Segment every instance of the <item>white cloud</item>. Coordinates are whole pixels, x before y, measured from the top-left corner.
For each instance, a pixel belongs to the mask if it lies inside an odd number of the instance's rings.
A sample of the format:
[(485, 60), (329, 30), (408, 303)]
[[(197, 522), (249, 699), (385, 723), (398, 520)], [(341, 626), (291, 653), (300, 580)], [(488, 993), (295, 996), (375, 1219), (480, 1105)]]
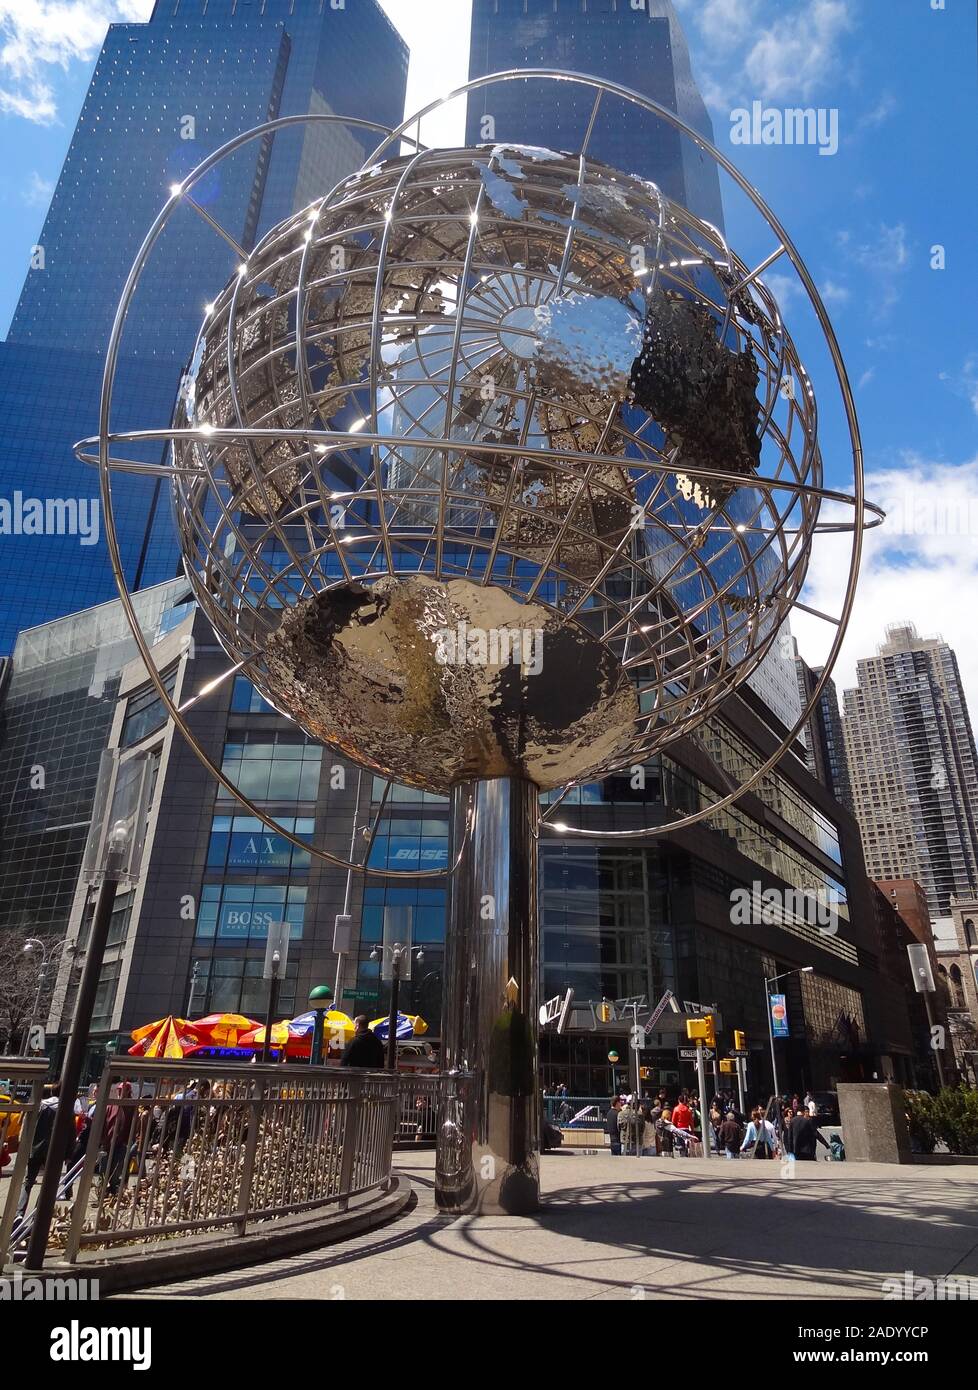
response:
[(0, 111), (42, 124), (51, 124), (57, 117), (56, 99), (52, 83), (53, 69), (67, 70), (72, 61), (90, 61), (98, 51), (110, 22), (146, 20), (153, 10), (152, 0), (0, 0)]
[(696, 8), (696, 22), (706, 42), (715, 46), (730, 44), (747, 37), (756, 19), (757, 0), (700, 0)]
[(783, 315), (793, 301), (802, 294), (802, 288), (800, 282), (796, 277), (778, 272), (769, 272), (763, 276), (763, 282), (773, 295)]
[[(906, 619), (915, 623), (921, 636), (940, 635), (955, 649), (972, 711), (978, 715), (978, 644), (974, 640), (974, 595), (978, 590), (978, 457), (959, 465), (930, 461), (908, 453), (901, 465), (868, 473), (865, 496), (887, 510), (886, 523), (865, 533), (862, 565), (852, 615), (834, 675), (839, 692), (856, 684), (856, 659), (875, 654), (889, 624)], [(822, 535), (815, 538), (812, 561), (801, 598), (804, 603), (836, 615), (850, 555), (850, 536)], [(792, 629), (809, 664), (818, 664), (827, 654), (832, 635), (828, 624), (797, 610), (792, 616)], [(823, 519), (838, 519), (842, 509), (825, 508)]]
[(965, 362), (960, 373), (953, 373), (942, 369), (937, 375), (937, 379), (948, 386), (951, 391), (956, 395), (965, 397), (976, 415), (978, 415), (978, 355), (972, 354)]
[(22, 200), (30, 206), (47, 206), (54, 190), (54, 182), (45, 179), (36, 171), (32, 171), (27, 186), (22, 193)]
[(746, 56), (744, 63), (745, 73), (761, 97), (782, 97), (806, 100), (812, 92), (839, 78), (842, 71), (842, 61), (839, 50), (841, 37), (852, 27), (850, 8), (841, 0), (815, 0), (812, 4), (804, 6), (772, 23), (757, 39)]
[(886, 92), (879, 99), (875, 105), (861, 116), (857, 124), (860, 130), (878, 127), (882, 124), (896, 111), (898, 104), (892, 93)]
[(846, 287), (832, 280), (826, 280), (821, 288), (821, 296), (827, 305), (842, 305), (849, 301), (850, 291)]
[(910, 268), (911, 254), (905, 225), (901, 223), (893, 226), (881, 223), (873, 237), (857, 242), (848, 230), (840, 230), (836, 236), (837, 245), (850, 261), (864, 271), (869, 280), (873, 294), (872, 304), (867, 298), (867, 310), (881, 317), (894, 307), (900, 296), (900, 277)]

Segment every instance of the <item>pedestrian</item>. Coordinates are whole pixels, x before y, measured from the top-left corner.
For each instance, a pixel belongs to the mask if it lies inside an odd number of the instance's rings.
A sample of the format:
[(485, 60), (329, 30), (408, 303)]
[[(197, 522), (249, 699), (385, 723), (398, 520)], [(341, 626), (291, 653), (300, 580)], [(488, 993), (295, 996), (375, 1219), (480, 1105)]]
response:
[(773, 1124), (764, 1117), (760, 1106), (755, 1106), (741, 1148), (742, 1152), (752, 1147), (754, 1158), (772, 1159), (777, 1151), (777, 1137)]
[(793, 1118), (786, 1131), (785, 1140), (786, 1151), (799, 1161), (815, 1161), (817, 1143), (821, 1143), (828, 1151), (830, 1146), (818, 1129), (814, 1118), (803, 1110)]
[(646, 1103), (641, 1106), (641, 1111), (643, 1122), (641, 1144), (641, 1150), (642, 1156), (655, 1156), (657, 1151), (655, 1129), (652, 1108)]
[(619, 1132), (622, 1140), (622, 1151), (626, 1154), (631, 1153), (638, 1157), (641, 1151), (644, 1123), (644, 1117), (634, 1096), (629, 1095), (626, 1103), (618, 1113)]
[(723, 1115), (720, 1107), (719, 1098), (717, 1098), (710, 1110), (709, 1118), (713, 1133), (714, 1138), (717, 1142), (718, 1148), (718, 1138), (719, 1130), (723, 1120)]
[[(48, 1158), (60, 1096), (60, 1080), (49, 1087), (49, 1094), (42, 1099), (38, 1110), (25, 1179), (18, 1202), (18, 1215), (23, 1215), (26, 1211), (31, 1191)], [(58, 1169), (60, 1173), (74, 1138), (73, 1133), (68, 1136), (68, 1143), (58, 1162)], [(80, 1101), (75, 1101), (75, 1114), (81, 1113)]]
[(808, 1113), (812, 1118), (816, 1117), (818, 1109), (817, 1103), (812, 1092), (808, 1090), (805, 1097), (804, 1106)]
[(673, 1156), (674, 1152), (674, 1132), (676, 1132), (672, 1123), (672, 1111), (667, 1105), (662, 1108), (659, 1118), (655, 1124), (657, 1143), (657, 1150), (660, 1155)]
[(384, 1069), (386, 1060), (384, 1045), (380, 1038), (369, 1028), (369, 1021), (366, 1015), (360, 1014), (354, 1020), (355, 1031), (354, 1036), (346, 1046), (341, 1057), (340, 1066), (375, 1070)]
[(687, 1095), (684, 1091), (680, 1095), (676, 1106), (672, 1108), (671, 1123), (677, 1129), (691, 1133), (694, 1128), (694, 1119), (693, 1112), (689, 1104)]
[(727, 1160), (736, 1158), (741, 1149), (744, 1138), (744, 1128), (737, 1120), (733, 1110), (730, 1109), (718, 1128), (718, 1151), (723, 1151)]
[(616, 1156), (621, 1155), (622, 1149), (618, 1120), (619, 1113), (622, 1106), (621, 1099), (616, 1096), (611, 1099), (610, 1106), (605, 1119), (605, 1131), (609, 1138), (611, 1153)]
[(567, 1125), (572, 1118), (574, 1113), (573, 1108), (565, 1098), (560, 1105), (557, 1114), (560, 1125)]

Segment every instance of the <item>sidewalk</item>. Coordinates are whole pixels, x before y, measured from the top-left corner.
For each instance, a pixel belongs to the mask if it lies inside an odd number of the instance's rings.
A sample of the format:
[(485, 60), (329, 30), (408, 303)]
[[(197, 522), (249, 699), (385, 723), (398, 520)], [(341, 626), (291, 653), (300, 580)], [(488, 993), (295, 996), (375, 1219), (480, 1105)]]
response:
[(620, 1158), (559, 1153), (542, 1157), (541, 1174), (546, 1206), (535, 1218), (447, 1218), (436, 1213), (433, 1199), (434, 1153), (399, 1154), (399, 1168), (408, 1174), (418, 1195), (417, 1207), (384, 1229), (324, 1249), (229, 1273), (145, 1290), (136, 1298), (464, 1300), (522, 1299), (565, 1300), (660, 1298), (882, 1299), (884, 1280), (912, 1271), (916, 1277), (978, 1276), (978, 1165), (944, 1168), (858, 1164), (793, 1164), (794, 1177), (781, 1177), (781, 1163)]

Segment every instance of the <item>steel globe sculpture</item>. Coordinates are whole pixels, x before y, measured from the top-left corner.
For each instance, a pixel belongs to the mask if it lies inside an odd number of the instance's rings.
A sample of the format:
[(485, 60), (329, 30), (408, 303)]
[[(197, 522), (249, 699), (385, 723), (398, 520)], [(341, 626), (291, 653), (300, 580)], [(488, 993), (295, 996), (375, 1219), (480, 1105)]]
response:
[[(496, 148), (422, 151), (358, 173), (268, 236), (220, 293), (207, 316), (175, 423), (176, 513), (188, 577), (217, 634), (264, 696), (311, 734), (382, 774), (441, 793), (465, 778), (521, 775), (546, 790), (644, 759), (709, 715), (761, 662), (803, 582), (822, 478), (811, 390), (773, 298), (761, 285), (738, 288), (746, 274), (717, 232), (637, 178), (551, 151)], [(495, 653), (478, 654), (482, 634), (498, 634)]]
[[(589, 135), (606, 95), (674, 128), (722, 166), (764, 219), (776, 246), (751, 268), (713, 227), (642, 179), (597, 163), (587, 153), (500, 144), (428, 150), (420, 142), (421, 113), (385, 136), (364, 167), (263, 237), (209, 304), (171, 425), (123, 434), (111, 431), (112, 387), (126, 307), (163, 226), (202, 176), (239, 145), (290, 125), (343, 117), (286, 117), (244, 134), (207, 159), (173, 194), (140, 249), (119, 307), (108, 354), (96, 457), (85, 440), (78, 455), (100, 465), (108, 546), (134, 636), (165, 705), (212, 774), (279, 833), (331, 863), (362, 869), (295, 835), (235, 788), (191, 736), (183, 707), (177, 708), (152, 663), (125, 585), (112, 513), (111, 475), (118, 468), (167, 478), (188, 581), (230, 659), (270, 703), (315, 738), (385, 778), (451, 796), (452, 856), (449, 872), (444, 1059), (452, 1076), (439, 1142), (436, 1194), (444, 1209), (530, 1211), (538, 1200), (536, 841), (554, 812), (540, 816), (541, 796), (646, 760), (705, 721), (763, 662), (800, 593), (820, 534), (847, 532), (851, 543), (839, 615), (800, 605), (832, 625), (833, 637), (814, 705), (842, 642), (858, 571), (861, 530), (882, 517), (864, 498), (858, 427), (840, 350), (809, 274), (779, 222), (728, 160), (665, 108), (609, 81), (542, 70), (478, 78), (445, 100), (500, 81), (573, 82), (595, 92)], [(823, 330), (852, 446), (852, 493), (825, 488), (814, 391), (763, 273), (783, 255), (792, 265)], [(733, 791), (657, 830), (695, 821), (732, 801), (768, 771), (808, 718), (808, 708), (778, 750)], [(117, 455), (121, 443), (169, 440), (167, 463), (144, 465)], [(386, 877), (421, 880), (441, 871), (384, 872)]]

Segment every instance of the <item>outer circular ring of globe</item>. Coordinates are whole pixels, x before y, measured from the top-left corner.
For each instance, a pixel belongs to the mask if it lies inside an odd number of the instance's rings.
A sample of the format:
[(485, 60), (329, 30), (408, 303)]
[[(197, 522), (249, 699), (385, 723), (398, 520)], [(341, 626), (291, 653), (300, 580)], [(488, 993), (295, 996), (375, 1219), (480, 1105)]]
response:
[[(852, 602), (863, 526), (877, 524), (882, 514), (863, 498), (862, 458), (854, 406), (838, 344), (811, 278), (783, 229), (754, 190), (722, 154), (670, 112), (638, 94), (602, 80), (550, 69), (497, 74), (471, 82), (407, 120), (397, 131), (388, 132), (372, 158), (376, 158), (436, 106), (493, 81), (528, 80), (574, 81), (597, 91), (595, 109), (606, 91), (623, 98), (679, 129), (724, 168), (748, 196), (780, 240), (777, 255), (786, 254), (793, 263), (815, 309), (829, 347), (843, 397), (853, 452), (854, 493), (851, 497), (822, 487), (781, 480), (777, 486), (821, 500), (846, 501), (863, 520), (850, 524), (833, 522), (818, 529), (850, 531), (854, 538), (846, 594), (840, 619), (828, 618), (837, 628), (829, 658), (809, 705), (775, 754), (735, 791), (697, 812), (651, 830), (624, 832), (636, 837), (660, 834), (694, 822), (732, 802), (770, 769), (803, 725), (829, 674), (843, 637)], [(179, 711), (162, 686), (136, 622), (122, 570), (112, 512), (110, 473), (116, 467), (144, 472), (158, 472), (173, 477), (174, 468), (147, 466), (110, 458), (112, 444), (156, 438), (178, 441), (198, 431), (135, 431), (113, 434), (109, 430), (112, 384), (125, 313), (150, 250), (184, 191), (188, 191), (215, 163), (245, 142), (282, 126), (317, 118), (300, 116), (266, 124), (235, 139), (204, 161), (163, 209), (137, 256), (118, 310), (108, 353), (103, 391), (98, 451), (108, 543), (119, 591), (148, 670), (174, 720), (212, 774), (250, 810), (295, 844), (333, 862), (351, 866), (295, 836), (272, 820), (228, 782), (195, 741)], [(403, 442), (374, 428), (359, 435), (357, 443), (377, 449), (382, 445)], [(505, 340), (526, 328), (523, 312), (509, 315), (500, 337), (511, 352), (516, 345)], [(342, 447), (353, 440), (343, 431), (318, 432), (315, 437), (329, 442), (324, 447)], [(384, 870), (385, 876), (413, 878), (438, 877), (443, 871), (396, 872)], [(424, 440), (429, 447), (458, 448), (458, 440), (437, 435)], [(239, 429), (231, 433), (239, 440), (258, 438), (261, 430)], [(748, 277), (760, 282), (761, 270), (775, 259), (774, 255)], [(79, 446), (79, 457), (95, 461), (86, 451), (92, 440)], [(597, 455), (600, 464), (614, 465), (614, 456)], [(310, 440), (310, 430), (292, 432), (294, 438)], [(878, 519), (867, 523), (864, 519), (867, 511)], [(222, 431), (214, 431), (215, 442), (222, 442)], [(709, 469), (699, 470), (704, 478), (712, 477)], [(596, 455), (586, 456), (593, 465)], [(602, 832), (573, 832), (594, 835)]]

